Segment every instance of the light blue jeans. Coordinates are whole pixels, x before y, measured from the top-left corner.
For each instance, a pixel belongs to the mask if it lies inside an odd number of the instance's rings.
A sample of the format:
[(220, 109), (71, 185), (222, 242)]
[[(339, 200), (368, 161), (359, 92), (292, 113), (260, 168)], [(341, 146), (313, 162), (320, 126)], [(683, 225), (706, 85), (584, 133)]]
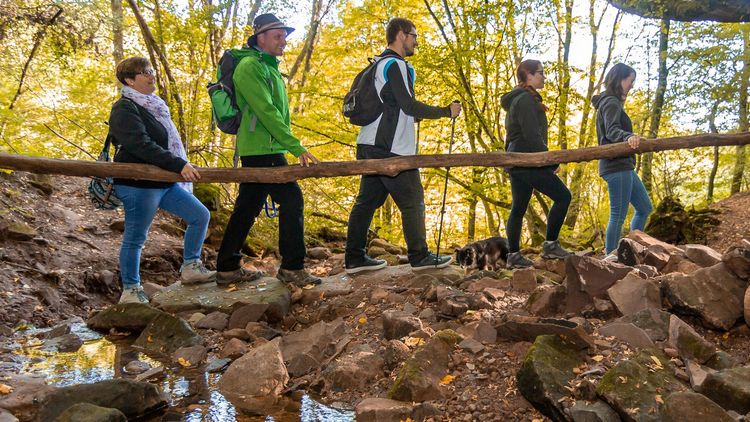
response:
[(629, 204), (633, 204), (635, 211), (630, 226), (630, 230), (643, 230), (646, 224), (647, 218), (653, 207), (650, 199), (643, 183), (635, 171), (631, 170), (606, 174), (602, 176), (608, 185), (610, 204), (610, 216), (606, 232), (605, 248), (607, 255), (616, 249), (622, 233), (622, 229), (628, 210)]
[(184, 264), (200, 260), (202, 244), (204, 240), (210, 218), (210, 214), (207, 208), (192, 194), (175, 184), (168, 188), (142, 188), (124, 185), (115, 185), (115, 194), (121, 199), (125, 212), (125, 226), (120, 253), (120, 272), (124, 289), (140, 286), (140, 276), (139, 272), (141, 252), (146, 240), (149, 228), (158, 209), (160, 208), (185, 220), (187, 227), (185, 234), (183, 256)]

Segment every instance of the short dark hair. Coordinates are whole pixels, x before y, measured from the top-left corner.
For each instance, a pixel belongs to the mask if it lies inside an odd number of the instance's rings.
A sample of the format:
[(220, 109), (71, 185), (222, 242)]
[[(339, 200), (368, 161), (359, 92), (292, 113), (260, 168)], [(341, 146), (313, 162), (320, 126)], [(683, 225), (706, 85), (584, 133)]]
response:
[(147, 58), (136, 56), (122, 60), (116, 67), (116, 77), (123, 85), (127, 85), (125, 79), (135, 79), (136, 75), (144, 71), (146, 68), (151, 67), (151, 63)]
[(605, 93), (616, 97), (622, 99), (623, 94), (621, 82), (625, 79), (632, 75), (636, 77), (636, 71), (631, 67), (623, 63), (617, 63), (609, 70), (605, 77), (604, 83), (605, 87)]
[(521, 62), (518, 66), (516, 70), (516, 74), (519, 85), (526, 85), (528, 74), (534, 74), (541, 68), (543, 68), (541, 61), (537, 60), (529, 59)]
[(407, 19), (403, 18), (394, 18), (389, 21), (386, 30), (386, 38), (387, 44), (393, 43), (396, 39), (399, 32), (407, 33), (416, 28), (413, 22)]

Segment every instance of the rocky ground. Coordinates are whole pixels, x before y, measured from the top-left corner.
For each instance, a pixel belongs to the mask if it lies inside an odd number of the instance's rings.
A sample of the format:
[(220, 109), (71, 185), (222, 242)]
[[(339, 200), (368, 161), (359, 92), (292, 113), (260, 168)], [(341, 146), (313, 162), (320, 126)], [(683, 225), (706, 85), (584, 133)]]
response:
[[(4, 336), (21, 335), (23, 326), (53, 326), (73, 316), (87, 317), (88, 326), (156, 358), (163, 367), (138, 360), (122, 361), (115, 380), (60, 388), (12, 372), (11, 364), (0, 382), (0, 420), (77, 420), (79, 414), (101, 415), (101, 420), (125, 420), (166, 407), (158, 380), (166, 369), (183, 373), (222, 373), (214, 387), (244, 414), (294, 415), (303, 392), (339, 407), (355, 409), (358, 421), (388, 420), (606, 421), (629, 420), (750, 420), (750, 330), (743, 320), (748, 311), (744, 298), (750, 273), (750, 244), (737, 237), (732, 240), (733, 249), (670, 245), (636, 232), (618, 250), (622, 264), (607, 263), (583, 253), (563, 261), (537, 260), (535, 269), (466, 274), (456, 266), (415, 275), (399, 256), (403, 249), (377, 239), (370, 245), (370, 254), (383, 256), (392, 265), (382, 271), (349, 277), (344, 274), (336, 243), (308, 250), (308, 266), (326, 278), (322, 286), (291, 290), (270, 276), (253, 283), (220, 289), (211, 284), (185, 287), (175, 282), (181, 254), (179, 224), (167, 217), (157, 217), (144, 252), (143, 277), (154, 305), (112, 305), (118, 296), (116, 266), (122, 216), (116, 212), (94, 211), (83, 196), (83, 180), (12, 174), (0, 178), (0, 243), (0, 327)], [(82, 342), (66, 322), (43, 336), (46, 347), (64, 351), (77, 350)], [(211, 413), (204, 395), (195, 394), (170, 409), (163, 420), (180, 420), (180, 412)], [(736, 197), (720, 218), (725, 222), (746, 219)], [(273, 275), (274, 258), (246, 262)], [(12, 348), (0, 347), (0, 360), (15, 360)]]

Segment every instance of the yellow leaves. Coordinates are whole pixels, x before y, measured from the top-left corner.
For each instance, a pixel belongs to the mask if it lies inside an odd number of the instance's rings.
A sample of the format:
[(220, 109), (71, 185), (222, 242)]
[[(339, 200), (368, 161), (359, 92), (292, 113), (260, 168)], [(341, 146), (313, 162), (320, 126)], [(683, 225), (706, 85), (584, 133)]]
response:
[(443, 377), (440, 382), (440, 385), (448, 385), (452, 383), (455, 379), (455, 376), (448, 374)]
[(412, 348), (420, 346), (424, 344), (425, 340), (421, 338), (415, 337), (407, 337), (404, 341), (404, 342), (408, 347)]
[(365, 316), (363, 316), (358, 319), (358, 323), (361, 325), (364, 325), (367, 321), (367, 317)]
[(656, 396), (655, 394), (655, 401), (658, 403), (663, 405), (664, 403), (662, 396), (657, 394)]
[(150, 334), (147, 338), (147, 342), (150, 343), (154, 342), (153, 341), (153, 340), (151, 335)]
[(236, 285), (234, 284), (230, 284), (229, 287), (224, 291), (228, 293), (236, 291), (238, 289)]
[(12, 387), (5, 384), (0, 384), (0, 394), (6, 395), (11, 393), (12, 391), (13, 393), (13, 389)]
[(601, 362), (604, 358), (604, 356), (600, 355), (596, 355), (591, 358), (591, 359), (596, 362)]
[(188, 367), (192, 366), (192, 363), (188, 360), (182, 357), (179, 357), (177, 362), (183, 367)]
[(628, 378), (624, 376), (618, 376), (618, 380), (619, 380), (621, 384), (626, 384), (628, 382)]
[(304, 290), (309, 290), (314, 288), (316, 286), (313, 284), (308, 284), (303, 287)]
[(657, 357), (652, 355), (651, 358), (653, 362), (654, 360), (655, 365), (660, 368), (658, 369), (663, 369), (662, 363), (661, 362)]

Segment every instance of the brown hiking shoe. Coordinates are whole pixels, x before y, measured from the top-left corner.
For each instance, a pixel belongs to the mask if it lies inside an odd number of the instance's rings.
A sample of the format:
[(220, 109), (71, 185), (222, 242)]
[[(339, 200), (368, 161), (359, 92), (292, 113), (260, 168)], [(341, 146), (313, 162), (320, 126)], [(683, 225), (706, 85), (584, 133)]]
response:
[(216, 284), (220, 286), (224, 286), (235, 283), (249, 282), (257, 280), (265, 275), (262, 271), (248, 270), (242, 267), (241, 267), (233, 271), (217, 272), (216, 277)]
[(285, 283), (292, 284), (298, 287), (303, 287), (309, 285), (318, 285), (322, 283), (321, 279), (312, 275), (306, 269), (294, 270), (288, 270), (280, 268), (278, 271), (276, 278)]

